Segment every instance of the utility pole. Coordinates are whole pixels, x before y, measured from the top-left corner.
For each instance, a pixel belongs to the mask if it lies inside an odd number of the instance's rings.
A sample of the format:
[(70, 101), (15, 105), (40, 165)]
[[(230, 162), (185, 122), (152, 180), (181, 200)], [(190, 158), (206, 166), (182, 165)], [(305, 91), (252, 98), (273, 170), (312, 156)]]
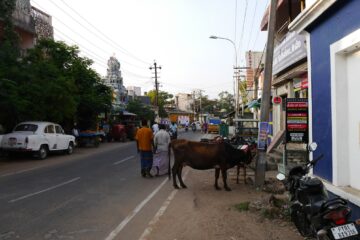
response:
[[(241, 116), (244, 116), (244, 97), (245, 97), (242, 91), (241, 93), (241, 70), (251, 69), (249, 68), (251, 67), (234, 67), (234, 75), (236, 79), (236, 89), (238, 93), (240, 90), (240, 95), (239, 92), (236, 96), (237, 108), (237, 111), (239, 111), (239, 106), (240, 102), (239, 98), (241, 94), (241, 97), (242, 101), (241, 100), (242, 106), (242, 112)], [(244, 92), (246, 90), (245, 88)]]
[[(261, 103), (260, 114), (260, 122), (269, 122), (270, 102), (271, 93), (272, 71), (273, 60), (274, 44), (275, 32), (276, 20), (276, 16), (277, 0), (271, 0), (270, 12), (269, 16), (268, 25), (268, 34), (266, 52), (265, 69), (264, 76), (265, 78), (263, 82)], [(266, 162), (266, 147), (264, 150), (258, 149), (256, 163), (255, 186), (259, 187), (263, 185), (265, 180)]]
[(195, 120), (196, 111), (195, 96), (195, 91), (194, 89), (192, 94), (193, 96), (193, 106), (194, 118)]
[(155, 73), (155, 91), (156, 89), (155, 96), (155, 105), (158, 107), (159, 106), (158, 101), (158, 84), (159, 86), (157, 79), (158, 78), (157, 75), (157, 69), (161, 69), (161, 66), (157, 66), (157, 64), (155, 60), (154, 61), (154, 67), (150, 66), (149, 68), (150, 70), (154, 69)]
[(201, 90), (197, 90), (199, 91), (200, 103), (200, 110), (199, 108), (200, 111), (200, 115), (202, 111), (202, 94), (203, 90), (199, 89)]

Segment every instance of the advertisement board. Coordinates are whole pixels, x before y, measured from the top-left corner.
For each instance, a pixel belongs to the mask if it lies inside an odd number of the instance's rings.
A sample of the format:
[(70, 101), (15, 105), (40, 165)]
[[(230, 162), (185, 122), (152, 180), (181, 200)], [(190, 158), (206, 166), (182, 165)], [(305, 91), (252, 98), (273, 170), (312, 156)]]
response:
[(291, 65), (305, 58), (307, 55), (305, 36), (304, 36), (295, 32), (289, 32), (284, 39), (279, 45), (275, 47), (274, 51), (273, 66), (273, 74), (276, 74), (280, 72)]
[(287, 98), (286, 101), (286, 142), (299, 143), (307, 143), (308, 141), (308, 98)]
[(266, 150), (267, 146), (267, 140), (268, 126), (268, 122), (260, 122), (259, 126), (258, 139), (258, 144), (257, 148), (262, 150)]

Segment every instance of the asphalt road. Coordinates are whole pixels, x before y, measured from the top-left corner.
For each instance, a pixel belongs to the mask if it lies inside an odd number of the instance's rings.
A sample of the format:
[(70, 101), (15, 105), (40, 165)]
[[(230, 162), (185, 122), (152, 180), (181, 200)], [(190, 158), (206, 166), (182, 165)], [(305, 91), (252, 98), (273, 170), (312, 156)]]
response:
[[(96, 149), (79, 149), (71, 156), (61, 155), (51, 156), (45, 161), (32, 160), (13, 162), (1, 162), (0, 170), (0, 239), (16, 239), (37, 240), (70, 239), (83, 240), (139, 239), (173, 189), (172, 185), (166, 176), (143, 179), (140, 175), (140, 166), (139, 157), (136, 151), (135, 142), (125, 143), (105, 143)], [(199, 133), (188, 132), (180, 134), (180, 137), (197, 140), (203, 135)]]

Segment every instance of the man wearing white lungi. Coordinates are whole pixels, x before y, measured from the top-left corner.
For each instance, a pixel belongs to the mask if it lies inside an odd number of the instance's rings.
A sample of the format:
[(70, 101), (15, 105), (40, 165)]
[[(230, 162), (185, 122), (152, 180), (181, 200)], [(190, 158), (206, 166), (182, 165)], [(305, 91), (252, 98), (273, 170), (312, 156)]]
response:
[(165, 130), (165, 125), (160, 123), (159, 128), (160, 130), (155, 134), (154, 139), (154, 144), (156, 151), (153, 161), (153, 165), (156, 169), (156, 176), (167, 174), (169, 170), (169, 159), (168, 154), (170, 141), (170, 137), (169, 133)]

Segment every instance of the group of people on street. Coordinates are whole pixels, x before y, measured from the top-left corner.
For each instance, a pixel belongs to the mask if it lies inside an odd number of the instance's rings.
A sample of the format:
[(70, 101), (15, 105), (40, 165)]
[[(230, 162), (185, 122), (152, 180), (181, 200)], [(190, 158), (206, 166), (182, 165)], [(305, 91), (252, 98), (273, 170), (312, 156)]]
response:
[(166, 125), (154, 123), (151, 130), (147, 125), (147, 121), (143, 119), (142, 123), (142, 127), (137, 131), (135, 139), (137, 144), (137, 149), (140, 154), (141, 166), (141, 177), (153, 177), (151, 170), (153, 167), (156, 171), (156, 176), (167, 174), (169, 170), (169, 145), (171, 140), (169, 134), (166, 130)]

